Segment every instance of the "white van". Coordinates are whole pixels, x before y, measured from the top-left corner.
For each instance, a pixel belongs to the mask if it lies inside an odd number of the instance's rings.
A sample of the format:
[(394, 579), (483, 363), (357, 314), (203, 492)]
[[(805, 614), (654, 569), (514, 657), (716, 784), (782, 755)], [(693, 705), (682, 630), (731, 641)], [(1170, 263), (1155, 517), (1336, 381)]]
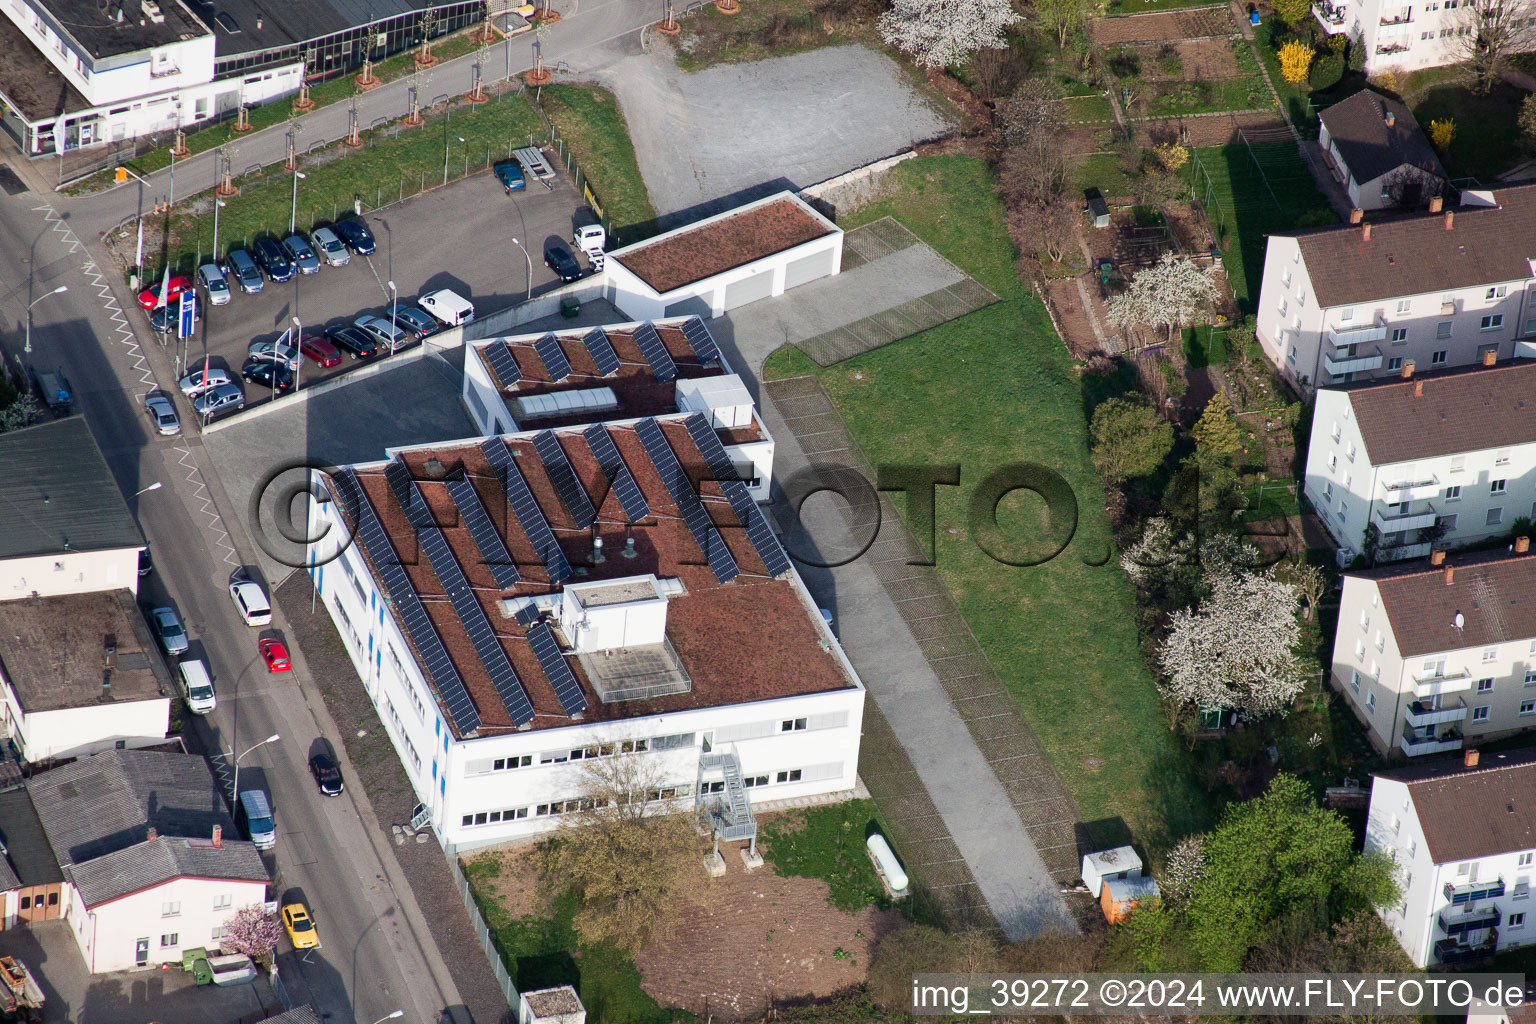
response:
[(258, 850), (267, 850), (275, 846), (277, 836), (273, 812), (264, 792), (260, 790), (247, 790), (239, 793), (236, 810), (240, 823), (244, 828), (252, 843)]
[(215, 690), (206, 665), (201, 659), (189, 659), (179, 663), (179, 669), (185, 701), (189, 710), (196, 714), (203, 715), (213, 711), (217, 704)]
[(421, 295), (418, 301), (418, 305), (449, 327), (460, 326), (471, 322), (474, 318), (474, 307), (470, 302), (449, 289), (440, 289)]

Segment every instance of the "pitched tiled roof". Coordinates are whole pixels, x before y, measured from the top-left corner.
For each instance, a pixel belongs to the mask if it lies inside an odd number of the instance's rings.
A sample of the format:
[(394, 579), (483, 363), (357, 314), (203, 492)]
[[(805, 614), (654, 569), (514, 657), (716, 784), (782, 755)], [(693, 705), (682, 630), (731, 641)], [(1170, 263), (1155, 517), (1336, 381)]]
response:
[(1364, 383), (1340, 389), (1347, 393), (1371, 463), (1375, 466), (1536, 442), (1536, 361), (1519, 360), (1490, 367), (1476, 366), (1403, 379)]
[(50, 847), (29, 794), (25, 788), (18, 788), (0, 793), (0, 841), (5, 845), (8, 865), (13, 868), (20, 884), (31, 886), (57, 883), (64, 880), (57, 861)]
[(1370, 241), (1364, 241), (1360, 226), (1342, 226), (1295, 233), (1319, 304), (1324, 307), (1350, 306), (1398, 296), (1444, 293), (1456, 289), (1528, 279), (1533, 274), (1527, 257), (1536, 257), (1536, 185), (1527, 184), (1494, 190), (1495, 206), (1458, 206), (1453, 212), (1452, 230), (1447, 230), (1443, 214), (1427, 214), (1372, 222)]
[[(1441, 178), (1447, 178), (1445, 170), (1408, 107), (1399, 101), (1368, 90), (1362, 90), (1345, 100), (1320, 111), (1319, 116), (1357, 183), (1364, 184), (1406, 165), (1417, 168)], [(1387, 114), (1392, 114), (1392, 124), (1387, 123)]]
[[(1405, 658), (1467, 648), (1476, 648), (1536, 638), (1536, 556), (1498, 553), (1447, 559), (1445, 566), (1435, 567), (1422, 560), (1406, 568), (1398, 566), (1350, 575), (1376, 582), (1399, 650)], [(1454, 623), (1458, 614), (1463, 618), (1459, 629)], [(1446, 583), (1447, 569), (1451, 570), (1451, 583)]]
[(1377, 777), (1406, 783), (1433, 860), (1442, 864), (1525, 850), (1536, 850), (1536, 750), (1483, 755), (1477, 767), (1467, 768), (1462, 758), (1410, 765), (1401, 769), (1379, 773)]
[(70, 878), (85, 904), (91, 907), (181, 877), (240, 880), (265, 883), (269, 877), (259, 854), (252, 843), (238, 840), (226, 841), (216, 848), (209, 839), (190, 839), (161, 836), (70, 867)]

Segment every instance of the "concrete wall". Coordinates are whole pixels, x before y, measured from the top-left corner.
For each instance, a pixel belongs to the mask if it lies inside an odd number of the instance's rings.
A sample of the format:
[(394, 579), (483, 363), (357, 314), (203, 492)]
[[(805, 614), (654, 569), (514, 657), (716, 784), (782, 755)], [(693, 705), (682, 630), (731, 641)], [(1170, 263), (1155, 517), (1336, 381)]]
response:
[(8, 559), (0, 562), (0, 600), (11, 600), (28, 597), (35, 593), (43, 597), (104, 591), (126, 588), (137, 593), (138, 548), (124, 548), (99, 551), (71, 552), (49, 555)]
[(902, 162), (916, 156), (915, 151), (906, 151), (871, 163), (806, 188), (799, 193), (799, 197), (809, 203), (829, 219), (835, 219), (839, 211), (846, 211), (858, 208), (878, 196), (890, 170)]
[(3, 689), (6, 715), (23, 760), (32, 763), (55, 759), (82, 757), (113, 748), (120, 742), (132, 749), (164, 743), (170, 725), (170, 697), (131, 701), (111, 701), (93, 706), (23, 714), (8, 681)]

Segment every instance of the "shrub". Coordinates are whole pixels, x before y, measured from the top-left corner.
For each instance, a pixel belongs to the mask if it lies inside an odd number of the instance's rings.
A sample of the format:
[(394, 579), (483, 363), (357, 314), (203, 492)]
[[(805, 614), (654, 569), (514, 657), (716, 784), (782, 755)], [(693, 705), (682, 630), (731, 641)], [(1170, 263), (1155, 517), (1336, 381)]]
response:
[(1345, 69), (1345, 59), (1341, 53), (1331, 53), (1314, 62), (1308, 77), (1309, 84), (1313, 90), (1327, 89), (1338, 83), (1342, 77)]
[(1435, 148), (1443, 152), (1451, 143), (1455, 135), (1456, 127), (1454, 119), (1446, 118), (1432, 120), (1430, 124), (1430, 139)]
[(1280, 47), (1278, 53), (1283, 77), (1288, 83), (1299, 84), (1307, 79), (1314, 52), (1311, 48), (1296, 40), (1290, 40)]
[(1171, 45), (1165, 45), (1160, 51), (1157, 60), (1159, 68), (1163, 74), (1169, 77), (1177, 77), (1182, 75), (1183, 69), (1182, 59), (1176, 48)]

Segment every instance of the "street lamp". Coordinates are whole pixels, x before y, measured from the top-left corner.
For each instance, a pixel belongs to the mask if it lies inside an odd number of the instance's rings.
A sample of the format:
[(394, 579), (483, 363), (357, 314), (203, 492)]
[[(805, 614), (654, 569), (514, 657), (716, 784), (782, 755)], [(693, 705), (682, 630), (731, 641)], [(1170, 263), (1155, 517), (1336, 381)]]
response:
[(511, 241), (522, 250), (527, 260), (528, 267), (527, 288), (527, 294), (525, 301), (531, 301), (532, 273), (533, 272), (532, 265), (531, 256), (523, 245), (515, 236)]
[(239, 760), (261, 746), (275, 742), (280, 739), (280, 734), (274, 734), (252, 746), (234, 758), (234, 772), (233, 783), (234, 799), (237, 804), (239, 799), (238, 781)]
[(292, 317), (293, 331), (293, 342), (297, 355), (294, 374), (294, 389), (295, 393), (299, 390), (304, 356), (302, 349), (302, 326), (299, 318), (296, 314)]
[(218, 261), (218, 238), (219, 210), (223, 208), (227, 205), (225, 201), (216, 199), (216, 203), (213, 230), (213, 258), (216, 264)]
[(373, 1023), (375, 1024), (381, 1024), (385, 1021), (402, 1017), (404, 1014), (404, 1009), (398, 1009)]
[(32, 351), (30, 342), (31, 316), (31, 309), (38, 303), (51, 296), (63, 293), (68, 291), (68, 285), (61, 285), (31, 302), (27, 307), (24, 350), (25, 354), (30, 355)]
[[(448, 182), (449, 166), (449, 161), (451, 137), (445, 135), (445, 151), (443, 184), (446, 186)], [(458, 137), (458, 141), (466, 144), (466, 140), (462, 137)]]
[(386, 283), (391, 295), (391, 308), (390, 306), (391, 317), (390, 321), (392, 330), (390, 339), (391, 347), (391, 355), (395, 354), (396, 346), (396, 326), (397, 304), (397, 292), (395, 282), (391, 280)]
[(164, 485), (161, 481), (156, 481), (156, 482), (136, 492), (133, 496), (136, 497), (145, 493), (158, 490)]
[(138, 181), (140, 185), (138, 199), (138, 237), (134, 270), (136, 275), (142, 274), (143, 240), (143, 209), (144, 187), (147, 183), (145, 179), (123, 166), (117, 166), (115, 174), (115, 181), (120, 183), (131, 177)]
[(294, 171), (293, 196), (293, 200), (291, 217), (290, 234), (296, 233), (296, 216), (297, 186), (299, 180), (307, 178), (306, 173), (299, 171)]

